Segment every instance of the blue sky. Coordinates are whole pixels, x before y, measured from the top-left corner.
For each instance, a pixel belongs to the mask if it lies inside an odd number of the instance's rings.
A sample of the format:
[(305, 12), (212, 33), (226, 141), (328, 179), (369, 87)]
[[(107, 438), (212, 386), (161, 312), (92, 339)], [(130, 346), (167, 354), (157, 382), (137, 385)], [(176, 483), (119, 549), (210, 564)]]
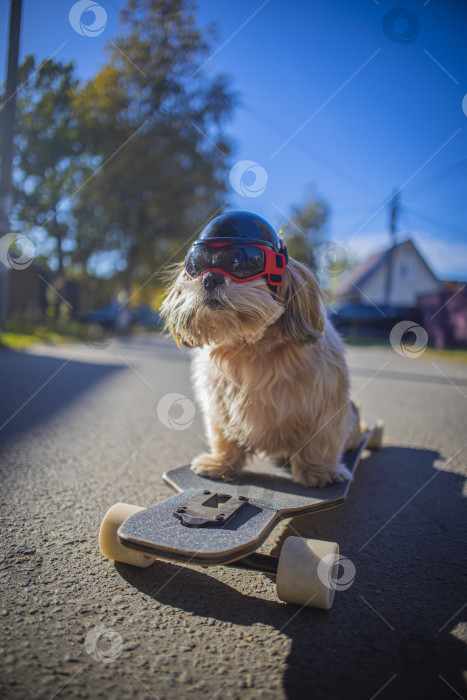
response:
[[(466, 48), (467, 4), (462, 0), (401, 0), (402, 10), (397, 13), (398, 3), (374, 0), (238, 0), (234, 3), (217, 0), (199, 0), (199, 24), (217, 23), (218, 37), (204, 71), (228, 73), (242, 101), (228, 130), (237, 143), (232, 162), (251, 161), (259, 165), (243, 176), (243, 191), (250, 195), (255, 186), (262, 193), (255, 197), (238, 195), (229, 183), (231, 208), (249, 209), (278, 225), (289, 215), (292, 204), (300, 204), (309, 192), (325, 198), (331, 209), (326, 238), (338, 242), (360, 259), (388, 245), (388, 201), (394, 188), (400, 188), (401, 206), (398, 240), (412, 237), (436, 273), (443, 278), (467, 280), (467, 52)], [(81, 36), (71, 28), (67, 15), (74, 2), (67, 0), (23, 0), (21, 57), (33, 52), (40, 60), (55, 54), (56, 59), (74, 60), (79, 76), (84, 80), (95, 74), (105, 61), (104, 46), (118, 31), (118, 12), (124, 0), (99, 0), (108, 15), (104, 31), (98, 37)], [(8, 0), (0, 0), (1, 53), (0, 75), (5, 76)]]

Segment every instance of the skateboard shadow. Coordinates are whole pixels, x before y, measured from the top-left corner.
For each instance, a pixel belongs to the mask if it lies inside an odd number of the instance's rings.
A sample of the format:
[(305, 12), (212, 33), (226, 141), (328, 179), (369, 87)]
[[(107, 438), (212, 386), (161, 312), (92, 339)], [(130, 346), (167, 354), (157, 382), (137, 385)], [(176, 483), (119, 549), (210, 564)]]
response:
[[(185, 610), (197, 616), (245, 628), (264, 625), (275, 629), (291, 647), (283, 677), (283, 691), (288, 698), (353, 698), (370, 697), (388, 685), (380, 696), (416, 699), (431, 697), (448, 698), (466, 691), (462, 674), (465, 661), (466, 644), (459, 638), (458, 626), (466, 617), (462, 579), (463, 560), (458, 556), (465, 544), (458, 525), (464, 519), (463, 476), (437, 468), (438, 452), (402, 447), (388, 447), (362, 461), (346, 502), (341, 507), (290, 520), (272, 545), (272, 554), (278, 554), (285, 538), (292, 535), (339, 542), (345, 565), (349, 559), (356, 571), (355, 579), (338, 591), (331, 611), (302, 608), (264, 599), (264, 595), (275, 595), (264, 575), (241, 571), (233, 578), (230, 569), (217, 569), (214, 576), (208, 570), (159, 561), (145, 571), (117, 563), (117, 570), (123, 578), (159, 604)], [(251, 641), (240, 640), (251, 645), (251, 653), (269, 655), (270, 649), (261, 647), (255, 633)], [(242, 593), (231, 585), (232, 578), (247, 592)]]

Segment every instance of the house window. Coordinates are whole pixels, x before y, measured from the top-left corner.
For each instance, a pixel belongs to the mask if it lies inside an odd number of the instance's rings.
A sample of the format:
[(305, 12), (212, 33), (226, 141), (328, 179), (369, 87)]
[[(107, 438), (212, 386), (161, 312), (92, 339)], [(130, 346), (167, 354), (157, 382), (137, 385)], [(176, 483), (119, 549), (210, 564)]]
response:
[(412, 275), (412, 260), (408, 259), (405, 259), (400, 262), (399, 267), (399, 276), (401, 280), (409, 280)]

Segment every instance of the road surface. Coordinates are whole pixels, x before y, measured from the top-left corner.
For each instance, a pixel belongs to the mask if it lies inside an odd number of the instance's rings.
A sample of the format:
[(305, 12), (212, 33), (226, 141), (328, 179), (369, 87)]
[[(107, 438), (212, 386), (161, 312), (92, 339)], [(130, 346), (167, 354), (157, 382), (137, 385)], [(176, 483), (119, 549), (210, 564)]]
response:
[(467, 366), (422, 356), (415, 359), (402, 358), (391, 348), (349, 348), (353, 396), (361, 402), (364, 416), (385, 419), (388, 445), (362, 462), (346, 503), (337, 509), (285, 523), (270, 537), (263, 551), (278, 552), (284, 537), (293, 534), (336, 541), (355, 568), (355, 581), (344, 581), (330, 612), (285, 605), (277, 600), (274, 581), (264, 575), (220, 567), (207, 570), (160, 561), (144, 571), (103, 559), (96, 541), (102, 514), (117, 500), (147, 505), (171, 495), (161, 481), (163, 470), (186, 463), (205, 447), (201, 417), (195, 405), (189, 378), (189, 353), (156, 334), (91, 347), (83, 343), (58, 347), (37, 347), (26, 353), (0, 352), (1, 411), (0, 415), (1, 467), (1, 683), (4, 698), (208, 698), (242, 698), (387, 699), (466, 698), (466, 517), (465, 513)]

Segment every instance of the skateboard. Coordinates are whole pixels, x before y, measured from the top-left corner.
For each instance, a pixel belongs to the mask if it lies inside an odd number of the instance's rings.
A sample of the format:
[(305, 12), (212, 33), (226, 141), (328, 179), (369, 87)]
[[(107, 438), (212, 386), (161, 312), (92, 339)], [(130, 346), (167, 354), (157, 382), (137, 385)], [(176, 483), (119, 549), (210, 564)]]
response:
[[(320, 488), (305, 487), (293, 482), (290, 472), (283, 468), (254, 464), (231, 481), (220, 481), (196, 475), (188, 465), (165, 472), (162, 479), (177, 494), (162, 502), (147, 508), (121, 503), (113, 505), (102, 520), (99, 539), (101, 552), (106, 558), (140, 567), (149, 567), (157, 558), (201, 566), (226, 565), (275, 575), (279, 600), (329, 610), (333, 601), (339, 564), (339, 548), (337, 543), (290, 536), (284, 542), (279, 557), (256, 552), (280, 520), (295, 516), (314, 513), (340, 505), (345, 501), (351, 481), (336, 483)], [(379, 421), (363, 433), (359, 446), (343, 454), (343, 461), (353, 476), (364, 449), (381, 449), (384, 426)]]

